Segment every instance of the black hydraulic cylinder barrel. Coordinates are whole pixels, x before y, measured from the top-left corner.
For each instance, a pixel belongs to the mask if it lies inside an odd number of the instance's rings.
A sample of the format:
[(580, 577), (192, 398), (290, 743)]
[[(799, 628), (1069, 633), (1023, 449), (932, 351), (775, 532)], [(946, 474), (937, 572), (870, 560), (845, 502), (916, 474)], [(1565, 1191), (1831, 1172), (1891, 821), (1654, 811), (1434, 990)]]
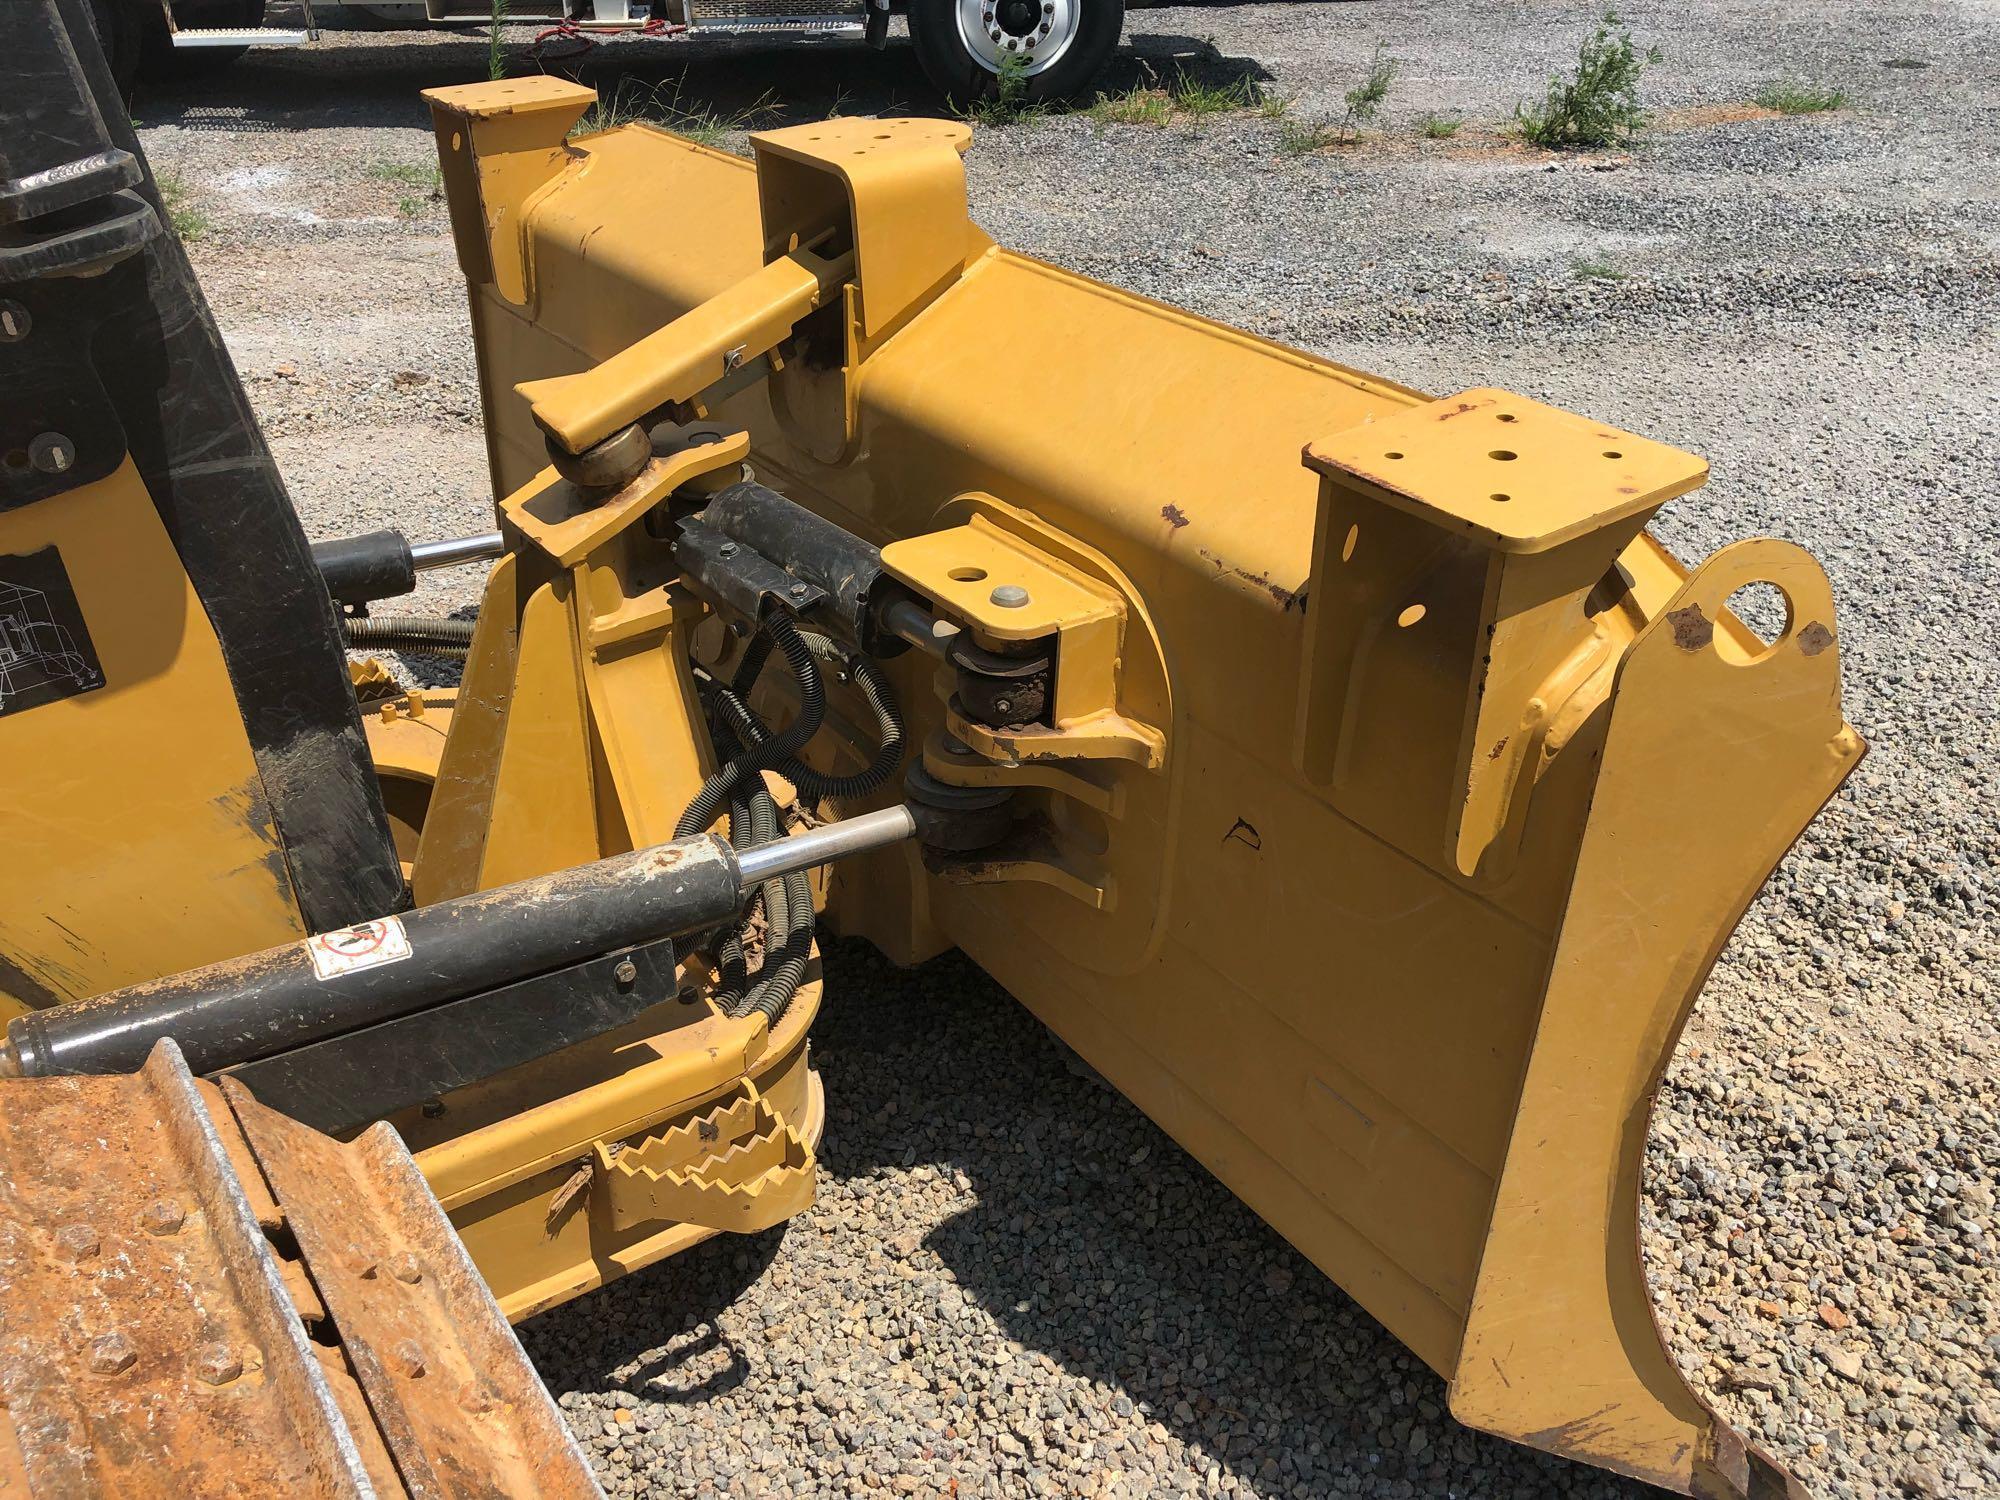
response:
[(880, 549), (771, 489), (753, 482), (740, 482), (716, 492), (701, 515), (701, 520), (726, 536), (821, 589), (829, 596), (823, 607), (831, 625), (869, 655), (893, 656), (906, 649), (906, 643), (875, 621), (872, 605), (885, 580)]
[(736, 854), (723, 839), (704, 834), (435, 904), (19, 1018), (9, 1024), (0, 1070), (25, 1076), (135, 1071), (162, 1037), (172, 1037), (195, 1072), (204, 1074), (413, 1013), (624, 947), (705, 929), (729, 918), (739, 905), (741, 882)]
[(401, 532), (393, 529), (313, 543), (311, 555), (323, 578), (329, 595), (340, 604), (360, 605), (408, 594), (416, 588), (417, 570), (411, 546)]

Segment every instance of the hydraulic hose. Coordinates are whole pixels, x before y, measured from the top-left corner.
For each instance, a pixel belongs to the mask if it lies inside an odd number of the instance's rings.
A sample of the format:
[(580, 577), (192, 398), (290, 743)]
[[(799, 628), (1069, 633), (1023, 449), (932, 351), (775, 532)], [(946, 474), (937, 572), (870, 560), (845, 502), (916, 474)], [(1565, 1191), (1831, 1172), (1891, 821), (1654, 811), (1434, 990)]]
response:
[(463, 655), (469, 651), (476, 622), (427, 616), (407, 615), (382, 615), (378, 616), (345, 616), (342, 621), (348, 647), (414, 651)]
[[(906, 730), (891, 685), (875, 663), (864, 656), (848, 657), (833, 640), (814, 631), (797, 632), (817, 661), (841, 664), (849, 670), (876, 719), (878, 750), (864, 769), (846, 776), (820, 772), (790, 754), (776, 764), (766, 764), (790, 780), (801, 792), (813, 797), (846, 800), (862, 798), (887, 783), (904, 756)], [(718, 699), (728, 714), (732, 731), (751, 738), (767, 733), (747, 702), (770, 652), (761, 635), (752, 641), (729, 689), (718, 689)]]
[(707, 828), (723, 811), (737, 782), (754, 773), (776, 767), (796, 754), (818, 732), (825, 715), (825, 697), (816, 662), (796, 626), (784, 615), (772, 614), (761, 623), (759, 639), (767, 638), (785, 657), (797, 680), (800, 700), (798, 714), (784, 729), (773, 734), (726, 690), (716, 688), (712, 694), (731, 711), (726, 722), (731, 732), (744, 744), (744, 750), (708, 779), (677, 823), (676, 836), (690, 836)]
[[(809, 796), (855, 798), (876, 790), (892, 775), (903, 754), (905, 729), (889, 683), (872, 662), (860, 657), (847, 664), (878, 722), (880, 745), (869, 765), (857, 774), (833, 777), (800, 763), (798, 754), (823, 724), (826, 701), (819, 663), (846, 661), (838, 646), (826, 636), (801, 630), (786, 616), (766, 618), (729, 684), (714, 683), (707, 693), (717, 719), (715, 733), (725, 764), (704, 785), (677, 823), (677, 830), (700, 831), (727, 808), (732, 842), (741, 848), (756, 848), (782, 838), (779, 810), (760, 777), (763, 770), (777, 770)], [(746, 924), (727, 931), (716, 944), (720, 983), (714, 999), (726, 1013), (735, 1016), (761, 1013), (774, 1023), (785, 1012), (804, 980), (812, 946), (815, 917), (810, 884), (802, 871), (765, 881), (758, 891), (766, 922), (764, 961), (753, 983), (743, 952)], [(785, 656), (799, 686), (800, 711), (784, 730), (773, 733), (749, 705), (748, 698), (774, 649)]]

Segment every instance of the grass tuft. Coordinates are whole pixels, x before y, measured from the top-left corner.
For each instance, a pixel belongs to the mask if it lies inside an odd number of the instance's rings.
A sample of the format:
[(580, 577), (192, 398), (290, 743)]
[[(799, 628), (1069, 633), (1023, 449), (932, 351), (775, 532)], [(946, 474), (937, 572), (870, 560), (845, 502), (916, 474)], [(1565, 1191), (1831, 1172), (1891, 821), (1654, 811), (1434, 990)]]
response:
[(1585, 258), (1577, 260), (1573, 266), (1574, 273), (1579, 279), (1593, 280), (1622, 281), (1628, 278), (1628, 273), (1609, 261)]
[(1088, 112), (1091, 118), (1101, 124), (1115, 124), (1161, 128), (1169, 124), (1173, 111), (1173, 97), (1164, 89), (1157, 87), (1135, 86), (1124, 93), (1101, 96), (1089, 106)]
[(1266, 94), (1251, 80), (1241, 77), (1221, 83), (1211, 83), (1179, 70), (1167, 81), (1150, 80), (1119, 94), (1102, 95), (1087, 108), (1090, 117), (1100, 123), (1163, 127), (1179, 116), (1196, 125), (1218, 115), (1254, 108), (1264, 119), (1283, 120), (1292, 104), (1287, 97)]
[(1456, 137), (1463, 125), (1463, 118), (1455, 114), (1428, 113), (1418, 121), (1418, 132), (1425, 138), (1435, 140), (1446, 140)]
[(1635, 47), (1629, 32), (1614, 11), (1606, 11), (1603, 19), (1580, 46), (1577, 67), (1573, 77), (1551, 76), (1546, 99), (1538, 105), (1521, 104), (1516, 111), (1516, 127), (1523, 140), (1549, 149), (1600, 148), (1627, 141), (1648, 123), (1648, 115), (1639, 103), (1638, 88), (1645, 67), (1661, 58), (1657, 47), (1642, 56)]
[(1344, 139), (1341, 126), (1327, 121), (1314, 122), (1286, 119), (1280, 123), (1278, 142), (1281, 151), (1286, 155), (1302, 156), (1323, 151)]
[(654, 123), (701, 145), (716, 146), (732, 133), (748, 129), (777, 112), (777, 96), (769, 90), (743, 109), (726, 113), (704, 106), (688, 107), (682, 103), (680, 78), (668, 84), (643, 84), (627, 78), (616, 87), (609, 98), (601, 97), (570, 130), (572, 136), (593, 134), (637, 122)]
[(366, 176), (375, 181), (420, 189), (434, 196), (441, 191), (441, 171), (437, 164), (410, 164), (385, 161), (378, 161), (368, 165), (364, 170)]
[(1763, 86), (1754, 97), (1757, 104), (1785, 115), (1811, 114), (1839, 110), (1847, 104), (1849, 97), (1844, 90), (1810, 84), (1781, 81), (1774, 81)]
[(183, 243), (191, 243), (203, 237), (211, 226), (210, 218), (190, 201), (190, 191), (180, 173), (169, 171), (156, 174), (156, 182), (173, 231)]

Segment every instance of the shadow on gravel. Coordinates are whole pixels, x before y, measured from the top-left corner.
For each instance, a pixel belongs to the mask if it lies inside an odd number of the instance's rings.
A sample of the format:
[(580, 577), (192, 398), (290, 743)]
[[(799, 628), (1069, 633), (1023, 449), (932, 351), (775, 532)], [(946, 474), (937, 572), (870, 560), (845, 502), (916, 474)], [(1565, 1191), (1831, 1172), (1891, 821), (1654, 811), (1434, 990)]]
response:
[(815, 1030), (815, 1052), (831, 1104), (822, 1160), (842, 1180), (887, 1174), (921, 1160), (965, 1174), (980, 1202), (932, 1231), (924, 1243), (1011, 1338), (1112, 1391), (1208, 1454), (1259, 1493), (1332, 1493), (1641, 1497), (1652, 1489), (1462, 1429), (1447, 1416), (1441, 1380), (979, 971), (956, 953), (904, 972), (859, 942), (837, 942), (824, 955), (829, 999)]
[[(545, 71), (588, 83), (606, 100), (623, 90), (672, 99), (677, 109), (770, 127), (847, 114), (948, 114), (948, 107), (923, 75), (907, 42), (897, 39), (879, 54), (853, 39), (799, 40), (787, 43), (728, 41), (689, 43), (615, 42), (537, 68), (525, 47), (510, 47), (514, 74)], [(430, 119), (419, 93), (429, 87), (483, 81), (487, 75), (487, 44), (477, 31), (391, 38), (380, 33), (339, 32), (339, 45), (255, 51), (227, 69), (209, 76), (142, 84), (132, 106), (139, 124), (231, 133), (390, 126), (427, 128)], [(1181, 74), (1212, 87), (1269, 81), (1272, 75), (1254, 59), (1222, 55), (1211, 42), (1181, 35), (1148, 33), (1137, 11), (1123, 43), (1097, 82), (1102, 91), (1115, 94)]]

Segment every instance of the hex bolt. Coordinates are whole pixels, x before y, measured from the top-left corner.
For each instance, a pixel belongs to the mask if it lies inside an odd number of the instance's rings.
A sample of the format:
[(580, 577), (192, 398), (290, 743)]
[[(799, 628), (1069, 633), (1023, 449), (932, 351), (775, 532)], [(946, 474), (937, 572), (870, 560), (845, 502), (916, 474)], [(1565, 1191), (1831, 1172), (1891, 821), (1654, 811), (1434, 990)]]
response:
[(997, 713), (1004, 714), (1011, 713), (1013, 706), (1010, 699), (1001, 698), (994, 701), (994, 708)]
[(614, 967), (613, 976), (617, 984), (622, 988), (629, 988), (636, 983), (638, 971), (636, 966), (629, 958), (621, 961)]
[(1030, 594), (1026, 589), (1018, 585), (1006, 584), (995, 587), (991, 592), (990, 601), (995, 605), (1006, 608), (1020, 608), (1030, 603)]
[(443, 1117), (447, 1111), (446, 1107), (441, 1100), (433, 1099), (425, 1101), (421, 1107), (422, 1116), (426, 1119), (435, 1119)]
[(46, 432), (33, 439), (28, 448), (30, 462), (35, 469), (45, 474), (60, 475), (75, 466), (76, 454), (74, 444), (64, 435), (54, 432)]
[(78, 1261), (97, 1256), (101, 1250), (101, 1239), (97, 1230), (89, 1224), (75, 1223), (63, 1227), (56, 1235), (56, 1245), (66, 1259)]
[(719, 549), (720, 555), (725, 558), (733, 557), (738, 550), (738, 545), (733, 542), (723, 542)]
[(402, 1374), (411, 1379), (421, 1378), (428, 1372), (422, 1347), (412, 1339), (405, 1339), (396, 1344), (391, 1352), (393, 1363)]
[(101, 1375), (118, 1374), (131, 1367), (135, 1361), (137, 1351), (131, 1340), (121, 1332), (114, 1331), (101, 1335), (93, 1340), (89, 1348), (88, 1364), (92, 1372)]
[(358, 1245), (351, 1245), (341, 1257), (342, 1263), (353, 1274), (363, 1279), (373, 1279), (377, 1271), (377, 1260), (373, 1255)]
[(799, 598), (804, 596), (807, 591), (807, 585), (801, 582), (791, 584), (789, 591), (790, 595), (794, 598)]
[(161, 1198), (150, 1202), (139, 1214), (139, 1225), (149, 1233), (158, 1236), (175, 1234), (185, 1222), (186, 1212), (180, 1204), (171, 1199)]
[(414, 1254), (406, 1251), (393, 1256), (389, 1263), (390, 1272), (398, 1281), (409, 1284), (416, 1284), (422, 1280), (422, 1264)]
[(485, 1413), (494, 1409), (496, 1402), (476, 1378), (465, 1383), (460, 1389), (458, 1397), (459, 1403), (464, 1410), (475, 1415)]
[(232, 1345), (224, 1343), (212, 1343), (204, 1346), (195, 1352), (192, 1362), (193, 1372), (203, 1383), (214, 1386), (224, 1385), (240, 1377), (244, 1369), (242, 1357)]
[(26, 337), (32, 326), (32, 318), (25, 306), (13, 300), (0, 300), (0, 342), (13, 343)]

